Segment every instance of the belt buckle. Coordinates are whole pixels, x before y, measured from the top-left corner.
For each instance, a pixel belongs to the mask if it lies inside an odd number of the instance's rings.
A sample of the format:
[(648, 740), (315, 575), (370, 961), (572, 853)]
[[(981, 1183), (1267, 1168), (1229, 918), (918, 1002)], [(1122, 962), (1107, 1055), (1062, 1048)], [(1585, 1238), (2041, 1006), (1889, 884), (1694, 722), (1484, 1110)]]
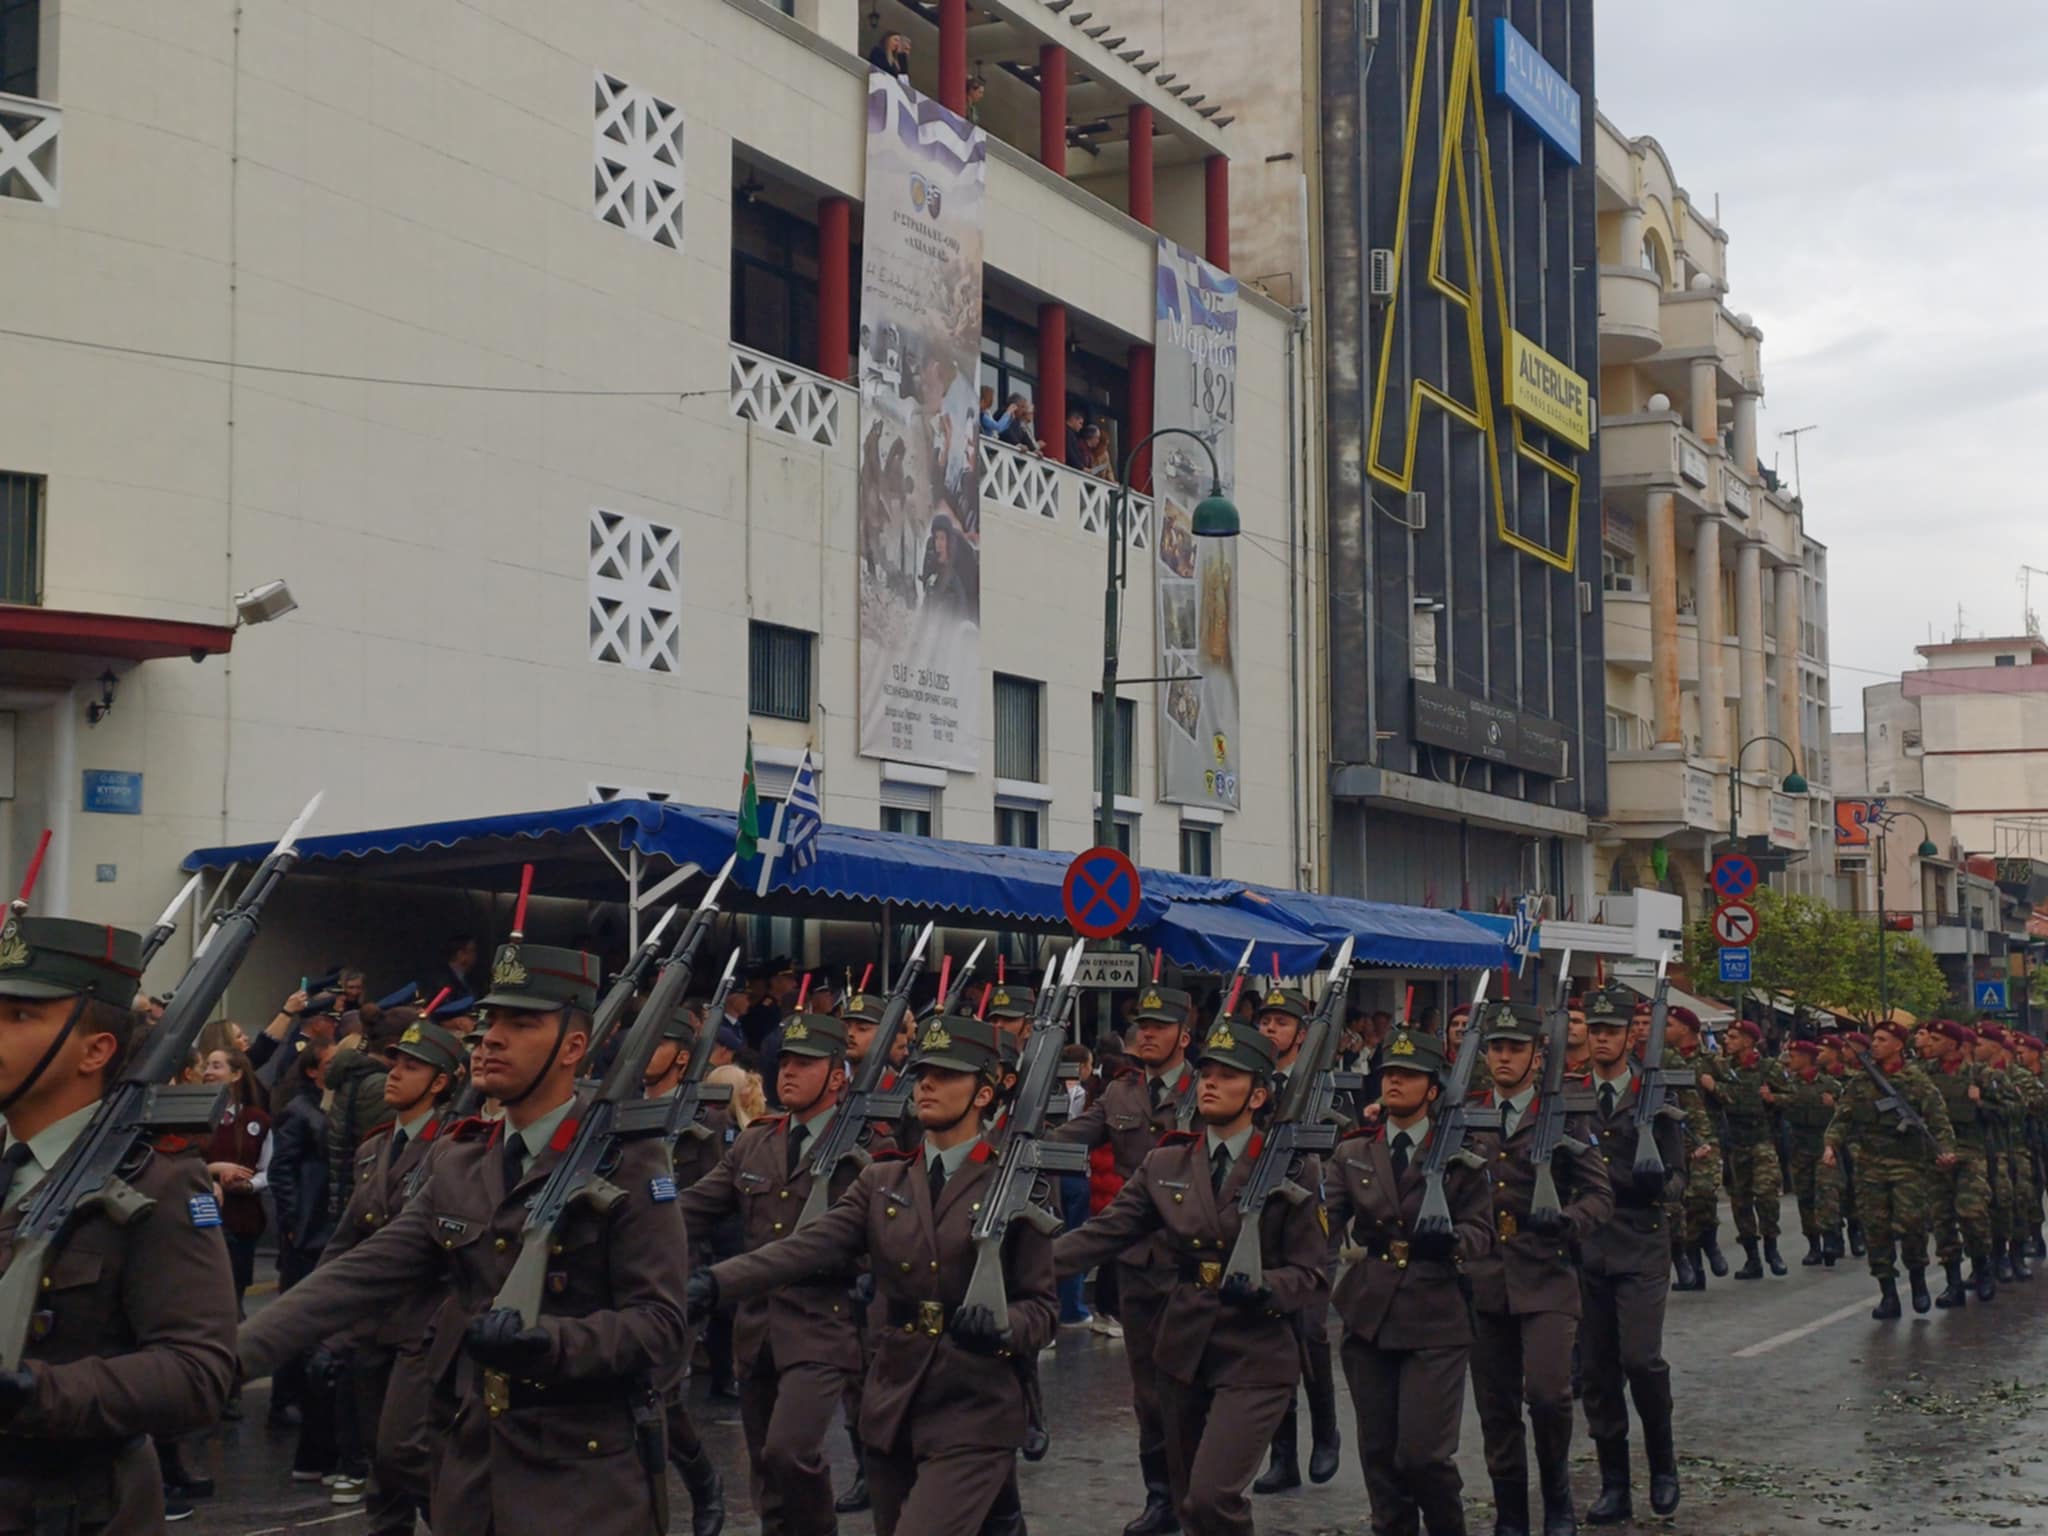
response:
[(1519, 1230), (1516, 1218), (1512, 1212), (1503, 1210), (1497, 1213), (1497, 1236), (1503, 1240), (1515, 1238)]
[(1410, 1242), (1405, 1239), (1391, 1241), (1389, 1245), (1390, 1256), (1398, 1268), (1406, 1268), (1409, 1262), (1410, 1250)]
[(931, 1300), (918, 1302), (919, 1320), (920, 1325), (929, 1336), (937, 1337), (943, 1332), (944, 1322), (944, 1309), (942, 1301)]
[(486, 1369), (483, 1374), (484, 1400), (488, 1415), (492, 1418), (501, 1417), (510, 1407), (509, 1376), (504, 1372)]
[(1201, 1288), (1214, 1290), (1219, 1287), (1224, 1265), (1219, 1261), (1205, 1261), (1200, 1263), (1198, 1272), (1199, 1276), (1198, 1282)]

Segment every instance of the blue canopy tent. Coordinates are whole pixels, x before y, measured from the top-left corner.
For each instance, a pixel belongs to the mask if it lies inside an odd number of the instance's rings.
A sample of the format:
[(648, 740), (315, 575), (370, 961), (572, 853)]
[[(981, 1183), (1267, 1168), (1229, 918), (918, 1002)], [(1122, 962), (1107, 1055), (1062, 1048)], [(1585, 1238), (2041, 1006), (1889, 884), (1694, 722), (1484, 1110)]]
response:
[(1348, 935), (1355, 939), (1355, 955), (1360, 962), (1409, 968), (1450, 970), (1493, 967), (1501, 963), (1505, 952), (1502, 939), (1449, 911), (1250, 886), (1240, 899), (1257, 905), (1270, 916), (1332, 945)]

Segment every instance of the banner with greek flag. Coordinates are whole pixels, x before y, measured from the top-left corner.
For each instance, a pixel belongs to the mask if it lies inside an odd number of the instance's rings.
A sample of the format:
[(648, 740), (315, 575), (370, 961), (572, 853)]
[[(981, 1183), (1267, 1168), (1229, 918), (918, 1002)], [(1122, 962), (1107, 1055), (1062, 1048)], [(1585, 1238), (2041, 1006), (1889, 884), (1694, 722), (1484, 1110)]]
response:
[(760, 844), (763, 856), (755, 894), (765, 896), (778, 859), (786, 859), (788, 873), (800, 873), (815, 861), (822, 822), (822, 805), (818, 790), (816, 768), (808, 747), (797, 769), (788, 796), (777, 808), (770, 836)]

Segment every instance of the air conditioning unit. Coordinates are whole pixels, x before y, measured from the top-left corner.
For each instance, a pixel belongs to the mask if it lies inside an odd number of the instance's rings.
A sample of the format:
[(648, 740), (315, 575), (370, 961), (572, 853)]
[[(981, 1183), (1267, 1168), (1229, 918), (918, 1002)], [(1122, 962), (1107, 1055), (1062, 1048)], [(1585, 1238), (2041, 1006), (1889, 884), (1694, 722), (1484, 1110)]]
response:
[(1380, 36), (1380, 0), (1365, 0), (1363, 20), (1364, 40), (1371, 43), (1378, 43)]
[(1372, 299), (1378, 301), (1389, 301), (1393, 298), (1395, 281), (1394, 253), (1391, 248), (1372, 248), (1369, 257), (1369, 292)]
[(1593, 612), (1594, 590), (1591, 582), (1581, 580), (1577, 585), (1579, 610), (1582, 615), (1589, 615)]
[(1417, 532), (1427, 529), (1427, 494), (1422, 491), (1411, 491), (1406, 494), (1407, 521)]

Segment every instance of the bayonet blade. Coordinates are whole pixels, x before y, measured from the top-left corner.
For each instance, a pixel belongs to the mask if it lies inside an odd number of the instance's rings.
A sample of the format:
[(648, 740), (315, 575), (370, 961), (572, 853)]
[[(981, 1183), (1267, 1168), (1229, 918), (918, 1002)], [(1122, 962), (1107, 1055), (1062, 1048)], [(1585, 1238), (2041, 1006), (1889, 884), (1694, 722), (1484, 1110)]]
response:
[(161, 928), (174, 926), (178, 914), (192, 897), (203, 878), (203, 872), (194, 873), (164, 910), (154, 926)]
[(317, 811), (324, 797), (324, 790), (315, 793), (298, 816), (290, 825), (273, 850), (273, 854), (295, 851), (298, 839), (305, 827)]

